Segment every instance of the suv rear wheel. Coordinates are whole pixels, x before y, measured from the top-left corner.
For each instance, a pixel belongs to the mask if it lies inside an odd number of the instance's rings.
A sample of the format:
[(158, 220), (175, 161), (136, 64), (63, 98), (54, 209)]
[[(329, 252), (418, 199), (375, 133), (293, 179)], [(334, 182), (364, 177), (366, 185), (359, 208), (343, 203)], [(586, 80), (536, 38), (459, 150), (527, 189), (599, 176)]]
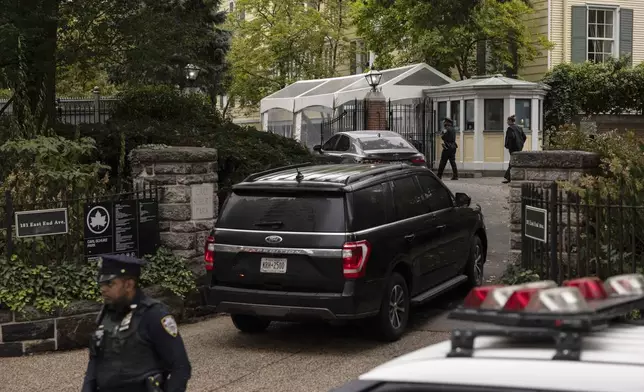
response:
[(256, 316), (247, 315), (233, 314), (231, 317), (232, 321), (236, 328), (242, 332), (247, 333), (260, 333), (266, 330), (271, 323), (270, 320), (263, 319)]
[(472, 240), (469, 258), (466, 267), (465, 273), (468, 278), (467, 282), (469, 287), (477, 287), (483, 285), (484, 275), (483, 276), (484, 270), (485, 257), (483, 244), (481, 238), (477, 235), (475, 235)]
[(394, 272), (389, 279), (386, 290), (384, 294), (379, 314), (376, 318), (378, 336), (381, 340), (390, 341), (394, 341), (399, 340), (406, 328), (409, 320), (410, 304), (408, 288), (405, 279), (399, 274)]

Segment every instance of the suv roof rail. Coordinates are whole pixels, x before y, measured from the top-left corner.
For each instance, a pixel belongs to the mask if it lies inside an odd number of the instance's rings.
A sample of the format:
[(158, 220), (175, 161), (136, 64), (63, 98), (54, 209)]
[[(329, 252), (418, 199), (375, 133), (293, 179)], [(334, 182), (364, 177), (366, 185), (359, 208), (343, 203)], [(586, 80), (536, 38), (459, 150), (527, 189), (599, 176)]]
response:
[(345, 180), (345, 185), (353, 183), (365, 178), (384, 173), (391, 171), (400, 170), (407, 168), (410, 168), (410, 166), (406, 164), (398, 163), (400, 164), (392, 164), (382, 167), (360, 173), (354, 175), (348, 176)]
[(275, 173), (283, 170), (294, 169), (296, 168), (308, 166), (312, 164), (312, 162), (308, 162), (304, 163), (292, 165), (280, 167), (275, 168), (260, 172), (254, 173), (250, 175), (243, 180), (243, 182), (249, 182), (254, 180), (264, 175)]

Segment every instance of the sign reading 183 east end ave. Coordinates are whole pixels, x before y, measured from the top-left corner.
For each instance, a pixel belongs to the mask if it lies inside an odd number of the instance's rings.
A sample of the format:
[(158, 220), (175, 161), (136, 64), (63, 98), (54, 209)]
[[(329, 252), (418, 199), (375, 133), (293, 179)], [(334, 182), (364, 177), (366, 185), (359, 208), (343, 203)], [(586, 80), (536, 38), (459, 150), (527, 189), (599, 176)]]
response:
[(64, 234), (68, 234), (68, 213), (66, 208), (55, 209), (24, 211), (15, 212), (15, 222), (16, 234), (17, 238), (44, 236)]
[(532, 239), (542, 242), (547, 242), (547, 219), (548, 215), (546, 209), (539, 208), (531, 206), (525, 206), (525, 219), (524, 223), (525, 227), (525, 236)]

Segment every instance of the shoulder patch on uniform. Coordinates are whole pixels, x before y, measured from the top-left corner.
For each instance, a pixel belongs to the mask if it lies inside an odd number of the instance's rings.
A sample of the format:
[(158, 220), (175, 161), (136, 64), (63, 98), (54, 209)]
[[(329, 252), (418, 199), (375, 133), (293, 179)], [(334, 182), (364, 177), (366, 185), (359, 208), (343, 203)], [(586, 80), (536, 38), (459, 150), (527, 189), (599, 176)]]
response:
[(178, 335), (178, 327), (176, 322), (173, 316), (171, 315), (167, 315), (161, 319), (161, 323), (165, 331), (172, 336), (175, 337)]

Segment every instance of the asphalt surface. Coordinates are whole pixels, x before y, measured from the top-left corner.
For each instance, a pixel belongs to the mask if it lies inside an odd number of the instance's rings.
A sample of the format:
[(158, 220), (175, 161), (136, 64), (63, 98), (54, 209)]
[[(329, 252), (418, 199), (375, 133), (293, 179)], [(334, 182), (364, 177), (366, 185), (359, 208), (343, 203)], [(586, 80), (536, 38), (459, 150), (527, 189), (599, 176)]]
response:
[[(365, 331), (349, 325), (330, 326), (325, 324), (298, 324), (276, 323), (265, 334), (250, 336), (238, 333), (227, 316), (222, 316), (198, 323), (179, 326), (193, 367), (193, 375), (187, 391), (204, 392), (255, 392), (264, 391), (305, 392), (325, 391), (341, 385), (380, 364), (416, 349), (448, 339), (450, 330), (460, 324), (446, 318), (447, 310), (457, 305), (463, 297), (463, 290), (455, 290), (414, 311), (409, 331), (399, 342), (384, 344), (370, 339)], [(87, 349), (72, 352), (52, 353), (29, 357), (0, 359), (0, 392), (79, 391), (88, 359)], [(507, 201), (508, 189), (499, 178), (479, 178), (445, 182), (455, 192), (465, 192), (481, 205), (485, 214), (489, 240), (488, 263), (485, 273), (489, 280), (502, 274), (509, 247), (509, 235)]]

